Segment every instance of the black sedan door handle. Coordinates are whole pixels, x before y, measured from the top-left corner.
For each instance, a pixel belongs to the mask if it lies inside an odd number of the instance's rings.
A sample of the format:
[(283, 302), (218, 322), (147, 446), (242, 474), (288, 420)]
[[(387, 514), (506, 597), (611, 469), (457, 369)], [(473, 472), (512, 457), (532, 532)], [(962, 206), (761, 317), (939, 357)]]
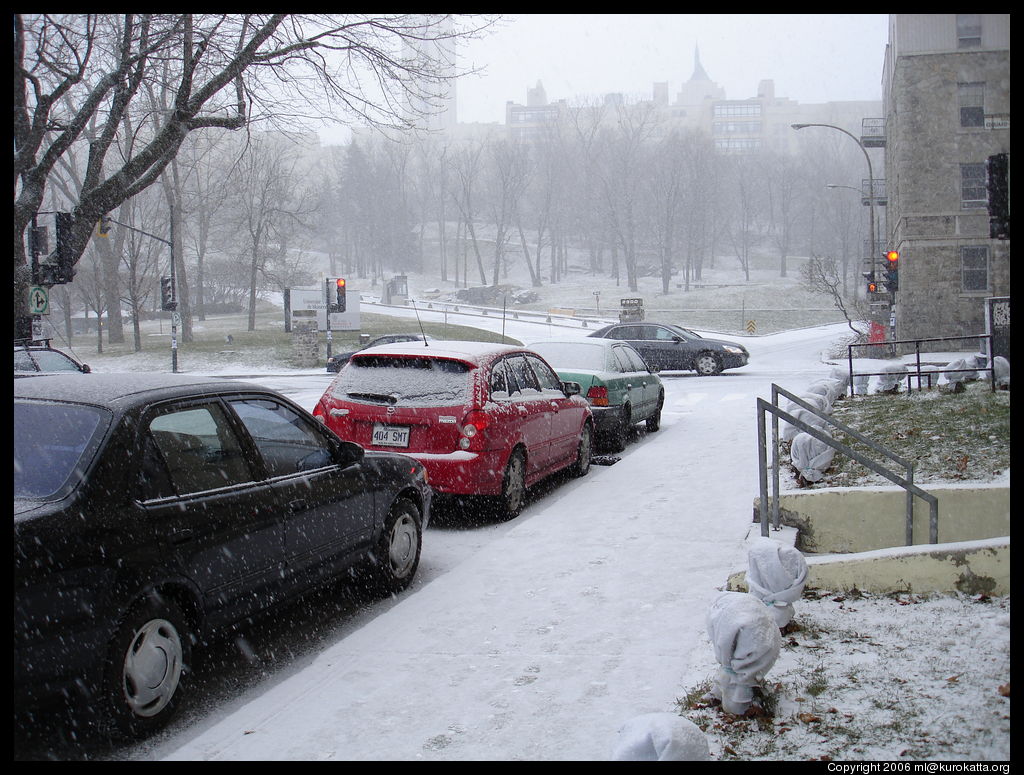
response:
[(170, 537), (172, 544), (181, 544), (192, 540), (193, 536), (193, 531), (190, 529), (179, 529), (171, 532)]
[(304, 511), (308, 508), (308, 502), (304, 499), (297, 499), (287, 503), (290, 513), (296, 513)]

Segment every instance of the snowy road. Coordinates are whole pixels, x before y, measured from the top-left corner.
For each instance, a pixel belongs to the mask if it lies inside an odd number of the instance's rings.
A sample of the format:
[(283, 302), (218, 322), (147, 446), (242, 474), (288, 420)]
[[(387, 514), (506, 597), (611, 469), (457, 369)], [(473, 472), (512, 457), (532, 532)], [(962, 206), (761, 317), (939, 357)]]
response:
[[(744, 543), (757, 490), (755, 396), (768, 396), (772, 381), (797, 391), (829, 370), (820, 355), (845, 329), (841, 325), (744, 340), (753, 354), (750, 366), (714, 378), (665, 373), (667, 398), (661, 431), (635, 439), (617, 465), (593, 468), (587, 477), (562, 483), (531, 503), (519, 518), (503, 526), (460, 532), (433, 529), (426, 531), (422, 575), (412, 590), (364, 623), (350, 624), (306, 660), (303, 668), (243, 690), (227, 706), (130, 752), (130, 759), (526, 760), (607, 759), (618, 728), (636, 714), (671, 710), (678, 695), (710, 674), (713, 657), (705, 636), (704, 618), (708, 605), (731, 570), (745, 563)], [(326, 379), (269, 377), (258, 380), (284, 390), (310, 409)]]

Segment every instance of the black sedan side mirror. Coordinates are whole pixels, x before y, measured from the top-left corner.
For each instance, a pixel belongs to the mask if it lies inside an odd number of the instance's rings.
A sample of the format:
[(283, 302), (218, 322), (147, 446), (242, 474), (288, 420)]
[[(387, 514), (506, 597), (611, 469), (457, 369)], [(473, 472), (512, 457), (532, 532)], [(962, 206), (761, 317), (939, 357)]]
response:
[(342, 440), (336, 445), (334, 456), (334, 462), (342, 467), (346, 467), (359, 461), (364, 457), (365, 451), (362, 446), (356, 443)]
[(570, 381), (562, 381), (561, 385), (563, 393), (568, 397), (580, 394), (582, 390), (581, 386), (578, 382)]

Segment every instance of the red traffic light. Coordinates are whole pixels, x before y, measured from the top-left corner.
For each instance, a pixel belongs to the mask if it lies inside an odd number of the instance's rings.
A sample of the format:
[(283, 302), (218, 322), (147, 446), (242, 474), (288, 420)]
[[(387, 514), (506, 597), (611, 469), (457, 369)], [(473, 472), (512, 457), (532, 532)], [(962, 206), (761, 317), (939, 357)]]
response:
[(346, 286), (346, 280), (343, 278), (337, 278), (336, 281), (336, 285), (338, 289), (344, 289)]
[(868, 288), (868, 292), (872, 293), (876, 293), (878, 291), (878, 287), (876, 283), (874, 282), (869, 282), (867, 288)]
[(886, 258), (889, 263), (889, 267), (894, 267), (897, 265), (899, 258), (899, 252), (894, 250), (893, 250), (886, 253)]

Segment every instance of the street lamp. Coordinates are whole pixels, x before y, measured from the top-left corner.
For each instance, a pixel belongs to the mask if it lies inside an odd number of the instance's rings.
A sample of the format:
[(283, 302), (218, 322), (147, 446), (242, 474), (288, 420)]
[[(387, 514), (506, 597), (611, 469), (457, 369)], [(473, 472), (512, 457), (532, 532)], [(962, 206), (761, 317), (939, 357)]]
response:
[(870, 247), (871, 269), (875, 271), (876, 251), (876, 224), (874, 198), (874, 180), (870, 156), (860, 141), (852, 133), (838, 126), (820, 123), (800, 123), (790, 125), (795, 130), (814, 126), (834, 129), (848, 136), (855, 141), (863, 153), (867, 163), (869, 175), (870, 236)]

